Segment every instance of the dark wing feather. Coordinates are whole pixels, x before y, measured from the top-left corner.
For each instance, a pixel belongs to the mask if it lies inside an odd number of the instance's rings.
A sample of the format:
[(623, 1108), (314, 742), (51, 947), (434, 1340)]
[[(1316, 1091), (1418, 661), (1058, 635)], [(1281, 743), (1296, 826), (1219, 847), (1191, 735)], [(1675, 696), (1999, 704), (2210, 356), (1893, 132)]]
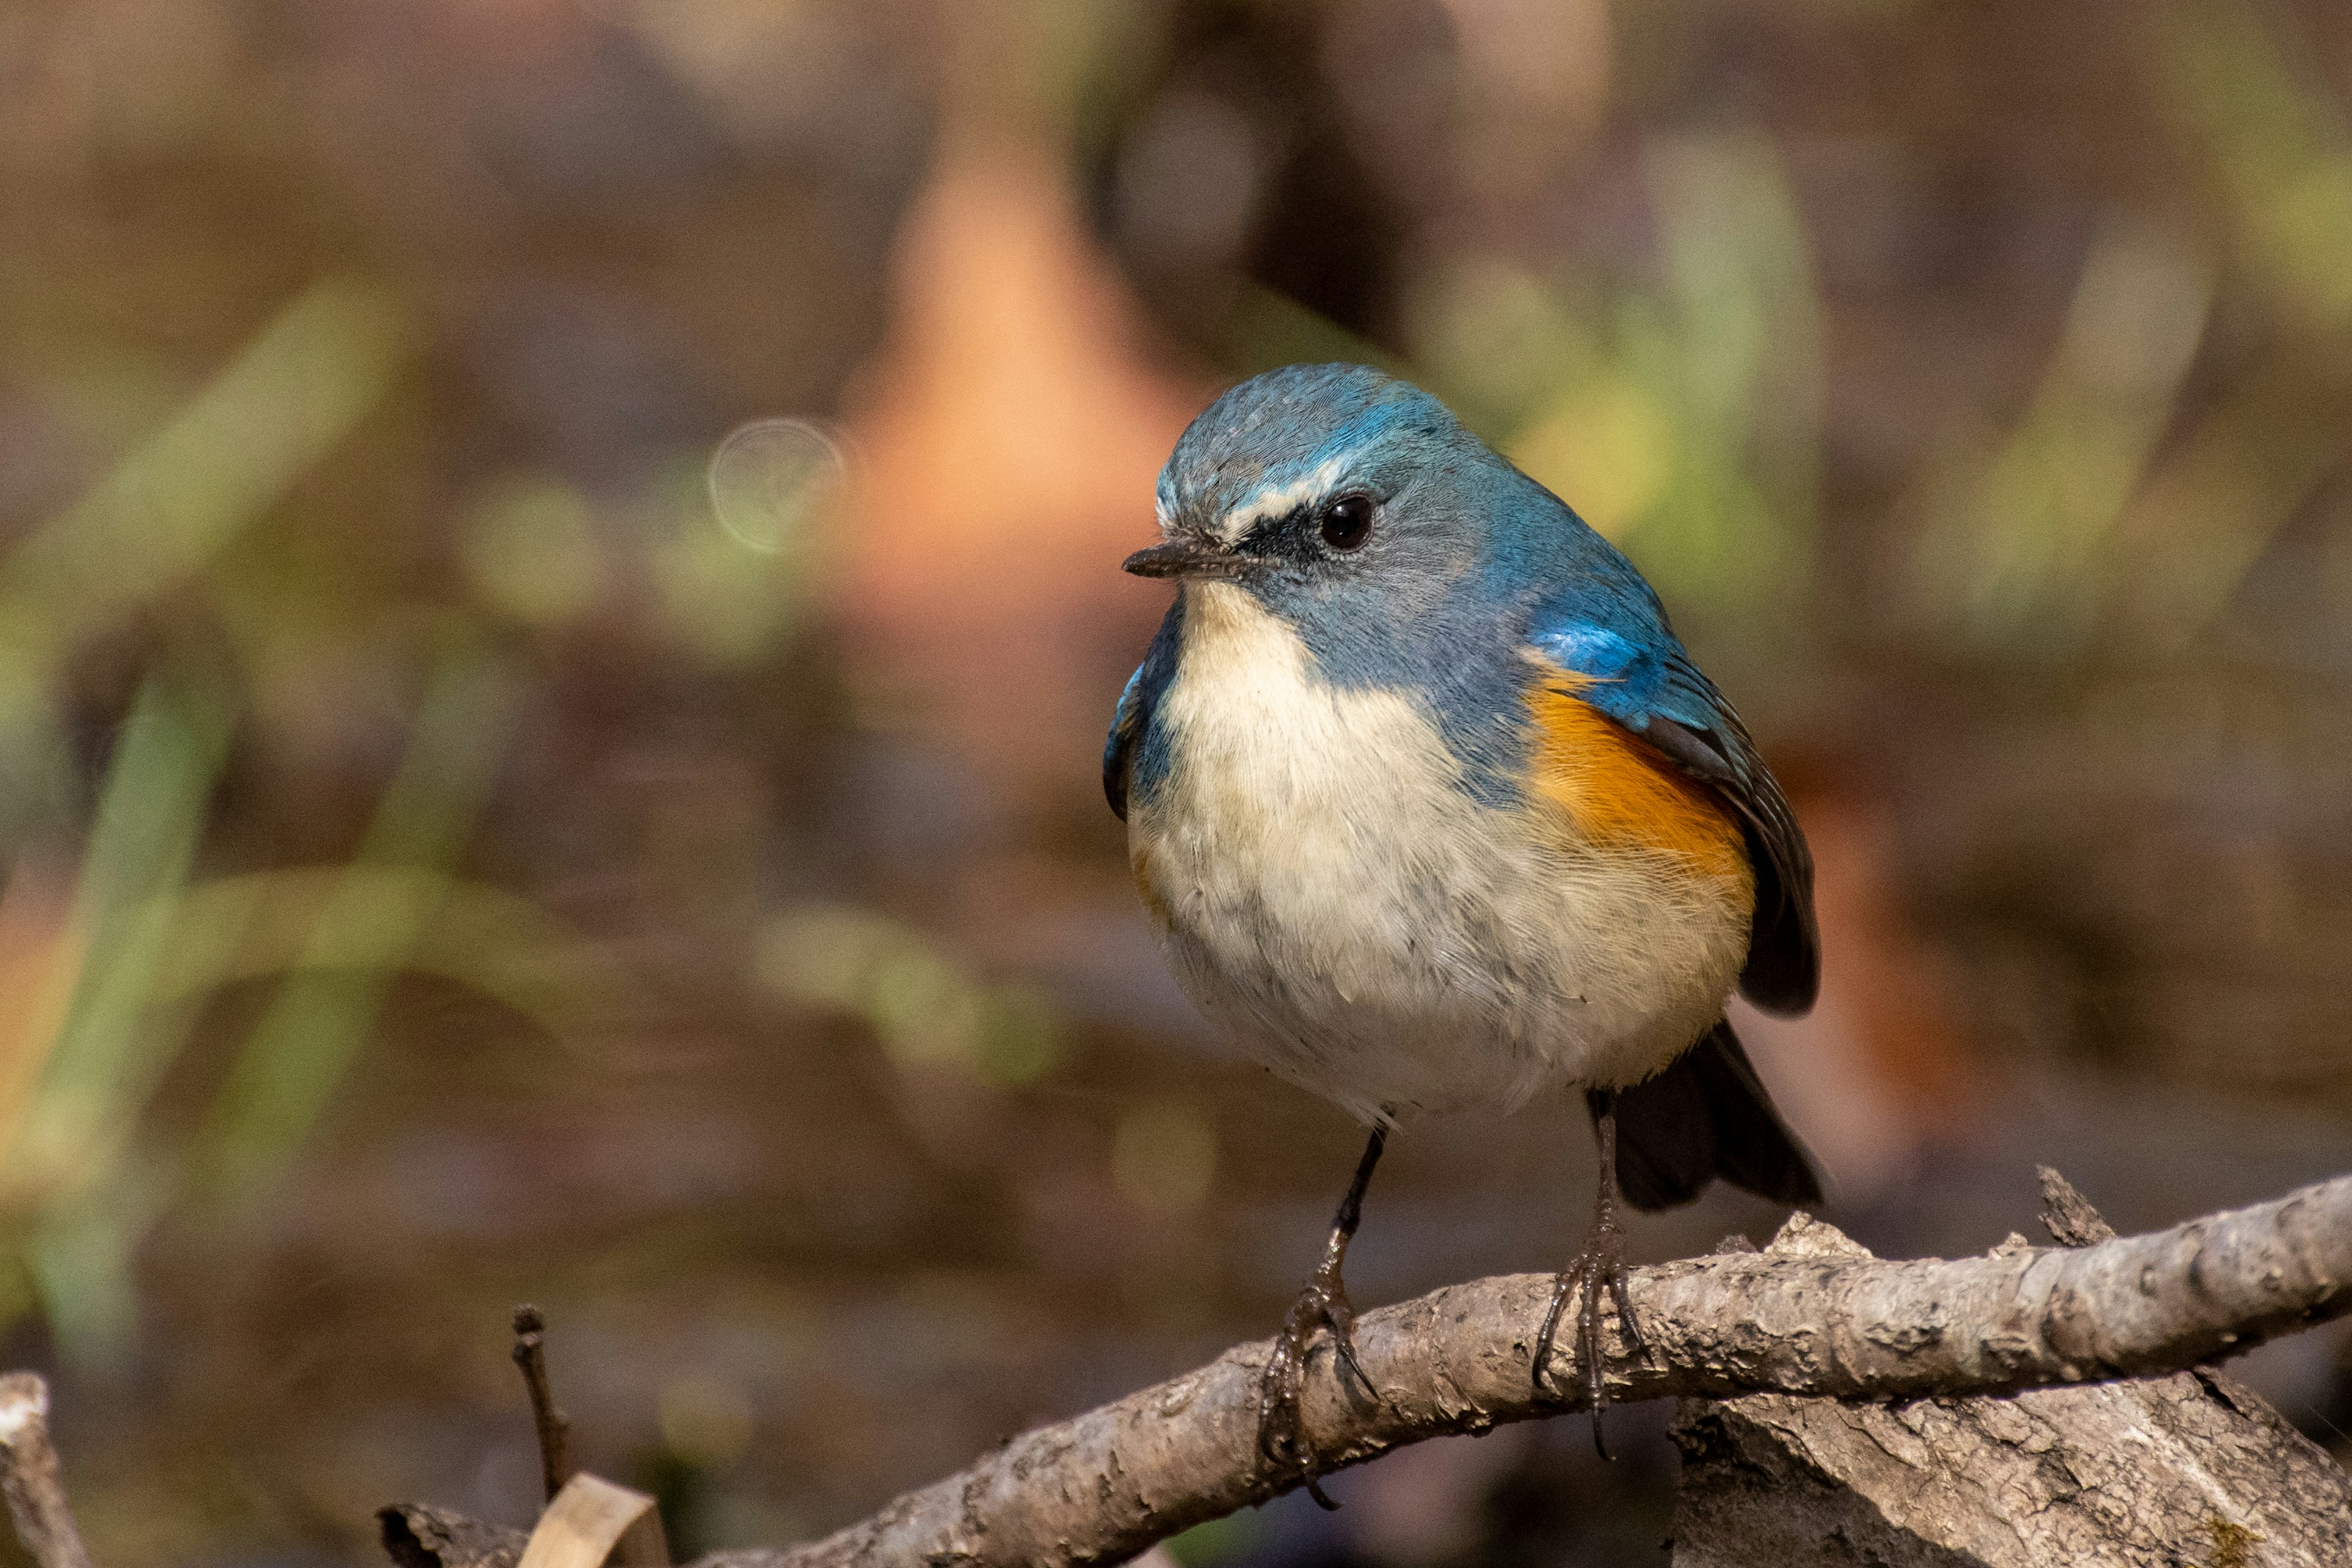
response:
[(1752, 918), (1749, 950), (1740, 980), (1740, 992), (1759, 1008), (1784, 1016), (1810, 1010), (1819, 991), (1819, 939), (1812, 898), (1813, 868), (1809, 847), (1778, 783), (1760, 760), (1735, 712), (1717, 697), (1717, 727), (1696, 731), (1671, 718), (1656, 714), (1640, 738), (1718, 793), (1740, 816), (1758, 878), (1757, 906)]
[(1108, 732), (1102, 759), (1102, 780), (1105, 795), (1115, 816), (1122, 821), (1127, 820), (1130, 767), (1134, 750), (1149, 719), (1146, 705), (1137, 700), (1137, 682), (1141, 674), (1140, 668), (1130, 678), (1116, 709), (1113, 723)]
[[(1820, 1202), (1820, 1184), (1803, 1147), (1782, 1121), (1727, 1019), (1658, 1075), (1617, 1095), (1617, 1164), (1621, 1191), (1635, 1208), (1655, 1211), (1691, 1201), (1717, 1175), (1741, 1188), (1793, 1206)], [(1606, 1105), (1600, 1091), (1588, 1091), (1588, 1106), (1596, 1119)]]
[(1127, 819), (1129, 795), (1140, 763), (1150, 771), (1150, 721), (1158, 702), (1173, 676), (1180, 644), (1181, 599), (1168, 611), (1143, 659), (1122, 690), (1107, 740), (1101, 764), (1105, 795), (1116, 816)]

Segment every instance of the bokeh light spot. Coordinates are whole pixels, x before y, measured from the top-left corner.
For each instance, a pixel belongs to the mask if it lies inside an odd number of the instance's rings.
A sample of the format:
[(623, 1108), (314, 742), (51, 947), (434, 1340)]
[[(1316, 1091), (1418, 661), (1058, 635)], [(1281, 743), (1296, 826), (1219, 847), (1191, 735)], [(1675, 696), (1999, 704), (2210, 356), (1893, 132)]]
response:
[(576, 620), (593, 608), (606, 588), (608, 571), (586, 501), (575, 489), (543, 475), (511, 476), (493, 485), (470, 509), (460, 546), (462, 563), (476, 597), (488, 605), (527, 625), (548, 626)]
[(742, 425), (722, 440), (710, 460), (708, 480), (712, 507), (722, 527), (739, 544), (765, 554), (783, 553), (802, 546), (841, 493), (847, 468), (839, 446), (814, 424), (794, 418), (771, 418)]
[(1046, 1076), (1059, 1058), (1061, 1043), (1056, 1016), (1046, 998), (1032, 987), (1011, 984), (992, 989), (983, 999), (977, 1044), (980, 1068), (984, 1078), (1001, 1084), (1029, 1083)]

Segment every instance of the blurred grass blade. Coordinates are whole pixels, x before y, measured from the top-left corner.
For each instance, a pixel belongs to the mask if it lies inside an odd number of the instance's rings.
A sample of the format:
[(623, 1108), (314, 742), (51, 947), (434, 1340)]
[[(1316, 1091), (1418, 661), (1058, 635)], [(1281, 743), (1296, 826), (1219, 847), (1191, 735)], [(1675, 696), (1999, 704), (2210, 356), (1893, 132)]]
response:
[[(168, 1169), (143, 1151), (125, 1150), (88, 1189), (62, 1197), (40, 1217), (26, 1242), (25, 1257), (63, 1362), (80, 1370), (96, 1371), (120, 1366), (138, 1331), (138, 1299), (133, 1268), (137, 1248), (166, 1207), (174, 1188)], [(181, 1033), (172, 1030), (165, 1059), (176, 1053)]]
[(2219, 620), (2257, 563), (2341, 464), (2348, 440), (2343, 408), (2275, 367), (2252, 378), (2202, 420), (2154, 471), (2126, 520), (2111, 595), (2118, 628), (2142, 648), (2179, 648)]
[[(385, 791), (354, 862), (327, 901), (306, 943), (300, 969), (282, 988), (236, 1060), (210, 1115), (199, 1163), (217, 1191), (233, 1192), (262, 1178), (296, 1148), (324, 1109), (371, 1028), (394, 973), (441, 912), (446, 883), (432, 878), (387, 879), (375, 873), (383, 867), (432, 868), (453, 858), (470, 831), (491, 784), (517, 690), (516, 675), (504, 664), (462, 639), (445, 650), (424, 701), (408, 752)], [(356, 944), (383, 960), (377, 967), (344, 971), (335, 963)]]
[(1666, 293), (1674, 307), (1686, 404), (1693, 418), (1734, 447), (1755, 434), (1786, 423), (1791, 428), (1768, 443), (1776, 460), (1793, 457), (1809, 466), (1819, 400), (1818, 308), (1808, 237), (1778, 150), (1761, 135), (1740, 133), (1704, 138), (1668, 138), (1651, 146), (1643, 159), (1648, 185), (1662, 227)]
[(35, 693), (65, 648), (117, 613), (153, 595), (207, 561), (274, 503), (383, 397), (408, 353), (408, 338), (397, 307), (379, 288), (339, 278), (316, 283), (291, 302), (159, 432), (75, 504), (22, 542), (0, 564), (0, 662), (19, 701)]
[[(176, 901), (167, 960), (155, 989), (158, 1005), (199, 999), (216, 988), (307, 967), (338, 971), (407, 970), (438, 976), (477, 989), (562, 1037), (614, 1012), (622, 1004), (622, 982), (583, 954), (580, 934), (528, 900), (499, 889), (414, 866), (360, 866), (262, 871), (218, 879), (188, 889)], [(385, 909), (434, 910), (433, 918), (414, 928), (377, 917)]]
[[(62, 851), (37, 844), (20, 850), (0, 894), (0, 1153), (13, 1162), (16, 1131), (25, 1124), (61, 1031), (82, 970), (85, 934), (75, 930), (69, 919), (80, 868), (67, 861)], [(0, 1183), (5, 1207), (21, 1206), (25, 1196), (10, 1184)]]
[(1786, 602), (1802, 584), (1815, 521), (1821, 392), (1819, 309), (1808, 237), (1778, 150), (1759, 134), (1661, 141), (1643, 160), (1653, 203), (1661, 225), (1671, 339), (1632, 337), (1672, 357), (1648, 370), (1648, 379), (1673, 386), (1685, 435), (1676, 445), (1682, 460), (1641, 535), (1643, 554), (1677, 584), (1679, 594), (1741, 616)]
[(2172, 0), (2160, 10), (2154, 54), (2158, 101), (2173, 110), (2204, 153), (2226, 197), (2238, 246), (2272, 297), (2301, 325), (2333, 332), (2352, 331), (2352, 127), (2326, 89), (2326, 75), (2284, 6), (2252, 6), (2237, 0)]
[(184, 881), (196, 848), (228, 729), (225, 714), (161, 678), (145, 686), (121, 731), (84, 858), (68, 927), (83, 956), (72, 997), (25, 1122), (14, 1130), (5, 1165), (11, 1195), (47, 1193), (88, 1180), (87, 1160), (103, 1128), (133, 1110), (171, 1058), (170, 1037), (141, 1027), (171, 935), (171, 897)]
[(51, 1327), (67, 1359), (90, 1366), (112, 1360), (132, 1328), (130, 1252), (156, 1206), (155, 1185), (118, 1163), (132, 1122), (180, 1048), (186, 1018), (157, 1022), (147, 1016), (169, 945), (171, 904), (194, 858), (229, 729), (217, 706), (163, 678), (152, 678), (121, 729), (56, 962), (68, 964), (79, 953), (72, 992), (34, 1097), (12, 1132), (5, 1166), (9, 1202), (38, 1215), (25, 1241), (25, 1258), (49, 1309)]
[(2170, 421), (2205, 327), (2212, 294), (2212, 275), (2204, 260), (2159, 233), (2128, 218), (2110, 221), (2092, 245), (2071, 302), (2063, 335), (2032, 405), (2016, 428), (1986, 457), (1951, 466), (1931, 481), (1915, 574), (1920, 595), (1933, 616), (1978, 643), (2050, 655), (2079, 650), (2096, 622), (2121, 521)]
[(1668, 598), (1721, 621), (1746, 621), (1798, 602), (1809, 570), (1818, 508), (1821, 385), (1820, 310), (1810, 240), (1779, 152), (1760, 134), (1739, 132), (1663, 139), (1649, 148), (1642, 163), (1659, 235), (1662, 279), (1653, 289), (1617, 295), (1606, 339), (1518, 422), (1506, 446), (1509, 455), (1631, 552)]

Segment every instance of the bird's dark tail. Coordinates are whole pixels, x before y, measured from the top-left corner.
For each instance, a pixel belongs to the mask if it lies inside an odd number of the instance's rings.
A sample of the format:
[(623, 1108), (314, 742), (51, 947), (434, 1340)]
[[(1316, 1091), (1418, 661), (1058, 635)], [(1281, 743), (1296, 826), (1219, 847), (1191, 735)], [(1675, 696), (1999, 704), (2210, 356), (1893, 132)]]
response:
[[(1718, 1175), (1737, 1186), (1790, 1205), (1818, 1203), (1822, 1194), (1807, 1152), (1782, 1121), (1727, 1018), (1659, 1075), (1617, 1094), (1617, 1166), (1622, 1194), (1637, 1209), (1660, 1210), (1692, 1201)], [(1588, 1091), (1588, 1104), (1596, 1118), (1603, 1108), (1598, 1092)]]

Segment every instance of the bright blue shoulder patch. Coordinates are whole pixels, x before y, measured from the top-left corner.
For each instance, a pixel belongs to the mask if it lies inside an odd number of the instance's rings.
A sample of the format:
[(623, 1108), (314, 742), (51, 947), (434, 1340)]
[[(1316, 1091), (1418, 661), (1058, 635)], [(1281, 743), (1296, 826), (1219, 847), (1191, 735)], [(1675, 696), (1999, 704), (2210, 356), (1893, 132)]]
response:
[(1578, 690), (1580, 699), (1634, 731), (1645, 731), (1667, 679), (1664, 650), (1638, 643), (1614, 631), (1590, 624), (1572, 621), (1530, 628), (1528, 647), (1566, 671), (1585, 677), (1594, 684)]

